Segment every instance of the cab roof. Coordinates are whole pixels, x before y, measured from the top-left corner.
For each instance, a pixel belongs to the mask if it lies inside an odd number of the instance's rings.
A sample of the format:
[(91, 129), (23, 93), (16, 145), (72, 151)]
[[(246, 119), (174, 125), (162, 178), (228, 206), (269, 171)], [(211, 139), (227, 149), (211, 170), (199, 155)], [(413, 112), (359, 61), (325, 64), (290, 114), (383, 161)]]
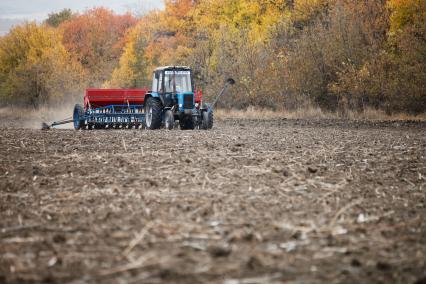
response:
[(161, 66), (163, 67), (159, 67), (155, 69), (155, 71), (168, 70), (191, 70), (191, 68), (187, 66)]

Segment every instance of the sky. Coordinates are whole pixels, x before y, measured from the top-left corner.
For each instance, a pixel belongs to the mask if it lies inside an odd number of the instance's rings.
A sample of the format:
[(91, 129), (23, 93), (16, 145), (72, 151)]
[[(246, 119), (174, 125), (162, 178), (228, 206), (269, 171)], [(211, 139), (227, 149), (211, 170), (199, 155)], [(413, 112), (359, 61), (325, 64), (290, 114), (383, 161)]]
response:
[(69, 8), (75, 11), (79, 11), (81, 12), (91, 8), (101, 6), (109, 8), (118, 13), (124, 13), (129, 11), (139, 15), (153, 9), (159, 9), (163, 8), (163, 1), (159, 0), (0, 0), (0, 35), (6, 34), (11, 27), (24, 21), (33, 21), (31, 20), (41, 21), (47, 18), (48, 14), (54, 12), (58, 12), (65, 8)]

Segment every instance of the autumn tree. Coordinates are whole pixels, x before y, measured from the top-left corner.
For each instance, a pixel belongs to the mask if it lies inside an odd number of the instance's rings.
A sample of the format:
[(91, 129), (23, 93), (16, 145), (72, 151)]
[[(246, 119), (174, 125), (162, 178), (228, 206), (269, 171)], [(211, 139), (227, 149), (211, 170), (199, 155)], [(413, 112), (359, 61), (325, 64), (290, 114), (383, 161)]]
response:
[(63, 42), (67, 50), (73, 54), (87, 71), (89, 81), (91, 86), (100, 86), (103, 82), (109, 78), (113, 70), (117, 65), (121, 56), (125, 42), (124, 38), (128, 29), (136, 24), (136, 20), (131, 14), (117, 15), (110, 10), (103, 8), (96, 8), (74, 17), (70, 20), (65, 22), (59, 27), (63, 34)]
[[(195, 69), (197, 74), (208, 97), (214, 95), (221, 87), (226, 77), (232, 76), (236, 78), (238, 83), (232, 89), (232, 95), (223, 99), (221, 104), (230, 107), (245, 107), (252, 104), (263, 106), (274, 107), (280, 104), (279, 99), (276, 94), (271, 92), (274, 83), (271, 79), (270, 65), (274, 58), (272, 52), (268, 50), (271, 37), (271, 27), (278, 23), (281, 18), (288, 16), (289, 8), (289, 1), (249, 1), (245, 0), (231, 1), (222, 1), (213, 0), (209, 1), (200, 1), (193, 12), (196, 29), (193, 35), (195, 41), (188, 60)], [(268, 92), (268, 97), (263, 96), (264, 92)]]
[(61, 35), (53, 29), (43, 25), (38, 25), (35, 23), (27, 23), (13, 28), (8, 35), (4, 36), (0, 41), (0, 96), (3, 102), (17, 103), (36, 106), (48, 102), (59, 102), (66, 98), (66, 96), (81, 90), (82, 74), (82, 70), (77, 63), (73, 61), (70, 55), (61, 43), (62, 39)]
[(151, 20), (156, 20), (156, 13), (152, 13), (149, 17), (145, 17), (143, 22), (141, 22), (127, 34), (125, 47), (120, 59), (119, 64), (113, 71), (111, 79), (104, 83), (104, 87), (113, 88), (142, 88), (149, 85), (148, 67), (149, 61), (146, 54), (146, 49), (149, 42), (149, 31), (148, 27)]
[[(422, 113), (426, 112), (426, 30), (426, 0), (410, 0), (404, 1), (390, 0), (389, 5), (391, 10), (389, 43), (390, 47), (388, 54), (387, 62), (391, 62), (393, 66), (391, 74), (389, 79), (392, 83), (388, 91), (392, 99), (392, 110), (401, 111), (410, 111), (413, 113)], [(386, 72), (386, 65), (383, 64), (383, 72)]]
[[(137, 20), (130, 15), (115, 15), (112, 11), (102, 8), (93, 9), (79, 15), (71, 15), (69, 10), (51, 14), (46, 22), (51, 27), (59, 26), (57, 30), (43, 26), (27, 27), (32, 31), (25, 34), (23, 26), (2, 39), (0, 80), (2, 84), (2, 96), (34, 97), (36, 102), (55, 97), (55, 86), (69, 74), (54, 77), (65, 70), (75, 75), (75, 60), (84, 67), (86, 86), (95, 86), (137, 88), (149, 86), (153, 68), (163, 65), (188, 65), (193, 68), (197, 87), (203, 89), (208, 101), (222, 87), (225, 78), (234, 77), (237, 83), (219, 103), (225, 107), (245, 108), (252, 105), (276, 109), (295, 109), (313, 105), (329, 111), (340, 111), (344, 116), (347, 110), (362, 111), (369, 107), (393, 112), (408, 111), (416, 114), (426, 111), (425, 78), (426, 62), (425, 0), (366, 0), (360, 1), (336, 0), (165, 0), (165, 10), (153, 11)], [(37, 46), (35, 55), (20, 55), (12, 69), (8, 60), (28, 47)], [(62, 40), (63, 44), (53, 47), (47, 43)], [(62, 39), (56, 31), (63, 35)]]
[(344, 116), (347, 110), (363, 111), (367, 108), (383, 109), (387, 111), (412, 111), (416, 113), (425, 111), (424, 94), (425, 86), (424, 69), (424, 0), (379, 0), (352, 1), (346, 0), (232, 0), (166, 1), (165, 10), (151, 13), (143, 17), (135, 28), (126, 36), (126, 47), (121, 57), (119, 67), (114, 70), (111, 80), (105, 85), (119, 87), (140, 87), (148, 85), (152, 70), (158, 65), (189, 65), (193, 68), (198, 87), (204, 89), (208, 99), (218, 91), (227, 77), (235, 77), (238, 83), (231, 89), (231, 96), (224, 97), (221, 101), (222, 106), (242, 108), (252, 105), (277, 109), (282, 108), (292, 109), (315, 105), (329, 111), (340, 111)]
[(292, 26), (299, 30), (291, 42), (287, 42), (283, 49), (285, 55), (282, 61), (284, 80), (287, 84), (289, 94), (303, 97), (328, 110), (334, 110), (338, 107), (347, 108), (348, 103), (353, 108), (361, 107), (357, 103), (366, 99), (364, 92), (347, 92), (339, 88), (339, 82), (350, 76), (351, 72), (356, 72), (362, 68), (365, 62), (378, 55), (384, 43), (387, 27), (385, 5), (384, 1), (367, 0), (360, 2), (355, 2), (343, 0), (339, 0), (325, 6), (316, 13), (316, 20), (310, 19), (310, 24), (300, 30), (298, 26)]
[(152, 70), (156, 67), (162, 65), (181, 65), (187, 63), (186, 59), (190, 53), (190, 46), (194, 44), (191, 34), (194, 27), (192, 20), (191, 12), (195, 2), (191, 0), (182, 0), (174, 1), (166, 0), (165, 10), (160, 12), (155, 11), (150, 13), (141, 19), (139, 23), (129, 32), (126, 38), (126, 44), (118, 67), (113, 71), (111, 80), (107, 81), (105, 86), (116, 87), (140, 87), (147, 86), (151, 78)]
[[(426, 108), (426, 63), (426, 48), (424, 43), (426, 38), (426, 22), (424, 16), (426, 12), (426, 1), (417, 0), (403, 1), (392, 0), (387, 3), (390, 13), (387, 21), (383, 19), (375, 23), (389, 23), (384, 32), (373, 34), (381, 45), (375, 52), (369, 52), (369, 58), (362, 57), (363, 61), (359, 65), (348, 64), (349, 68), (339, 74), (339, 81), (333, 86), (335, 93), (346, 96), (356, 102), (362, 107), (367, 106), (384, 110), (389, 114), (396, 112), (410, 112), (416, 114), (425, 112)], [(368, 43), (360, 47), (368, 52)]]

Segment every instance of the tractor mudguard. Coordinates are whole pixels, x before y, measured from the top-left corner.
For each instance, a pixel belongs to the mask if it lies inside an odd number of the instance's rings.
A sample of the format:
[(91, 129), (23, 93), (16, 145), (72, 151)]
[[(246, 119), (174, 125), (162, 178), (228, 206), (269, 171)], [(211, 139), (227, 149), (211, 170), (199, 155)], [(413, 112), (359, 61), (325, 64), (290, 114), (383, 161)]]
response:
[(144, 102), (145, 102), (149, 99), (148, 98), (152, 97), (155, 98), (160, 98), (160, 94), (156, 92), (151, 92), (153, 93), (147, 93), (144, 98)]
[(157, 98), (161, 97), (160, 96), (160, 94), (156, 92), (152, 92), (154, 93), (150, 93), (151, 96)]

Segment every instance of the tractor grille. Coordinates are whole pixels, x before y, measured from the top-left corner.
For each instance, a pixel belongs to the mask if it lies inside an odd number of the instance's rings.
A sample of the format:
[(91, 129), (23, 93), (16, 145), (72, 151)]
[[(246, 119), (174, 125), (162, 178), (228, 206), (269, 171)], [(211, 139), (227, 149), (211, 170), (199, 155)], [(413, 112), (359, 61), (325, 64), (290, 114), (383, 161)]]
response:
[(184, 94), (184, 100), (183, 107), (186, 109), (192, 109), (193, 107), (193, 94)]

